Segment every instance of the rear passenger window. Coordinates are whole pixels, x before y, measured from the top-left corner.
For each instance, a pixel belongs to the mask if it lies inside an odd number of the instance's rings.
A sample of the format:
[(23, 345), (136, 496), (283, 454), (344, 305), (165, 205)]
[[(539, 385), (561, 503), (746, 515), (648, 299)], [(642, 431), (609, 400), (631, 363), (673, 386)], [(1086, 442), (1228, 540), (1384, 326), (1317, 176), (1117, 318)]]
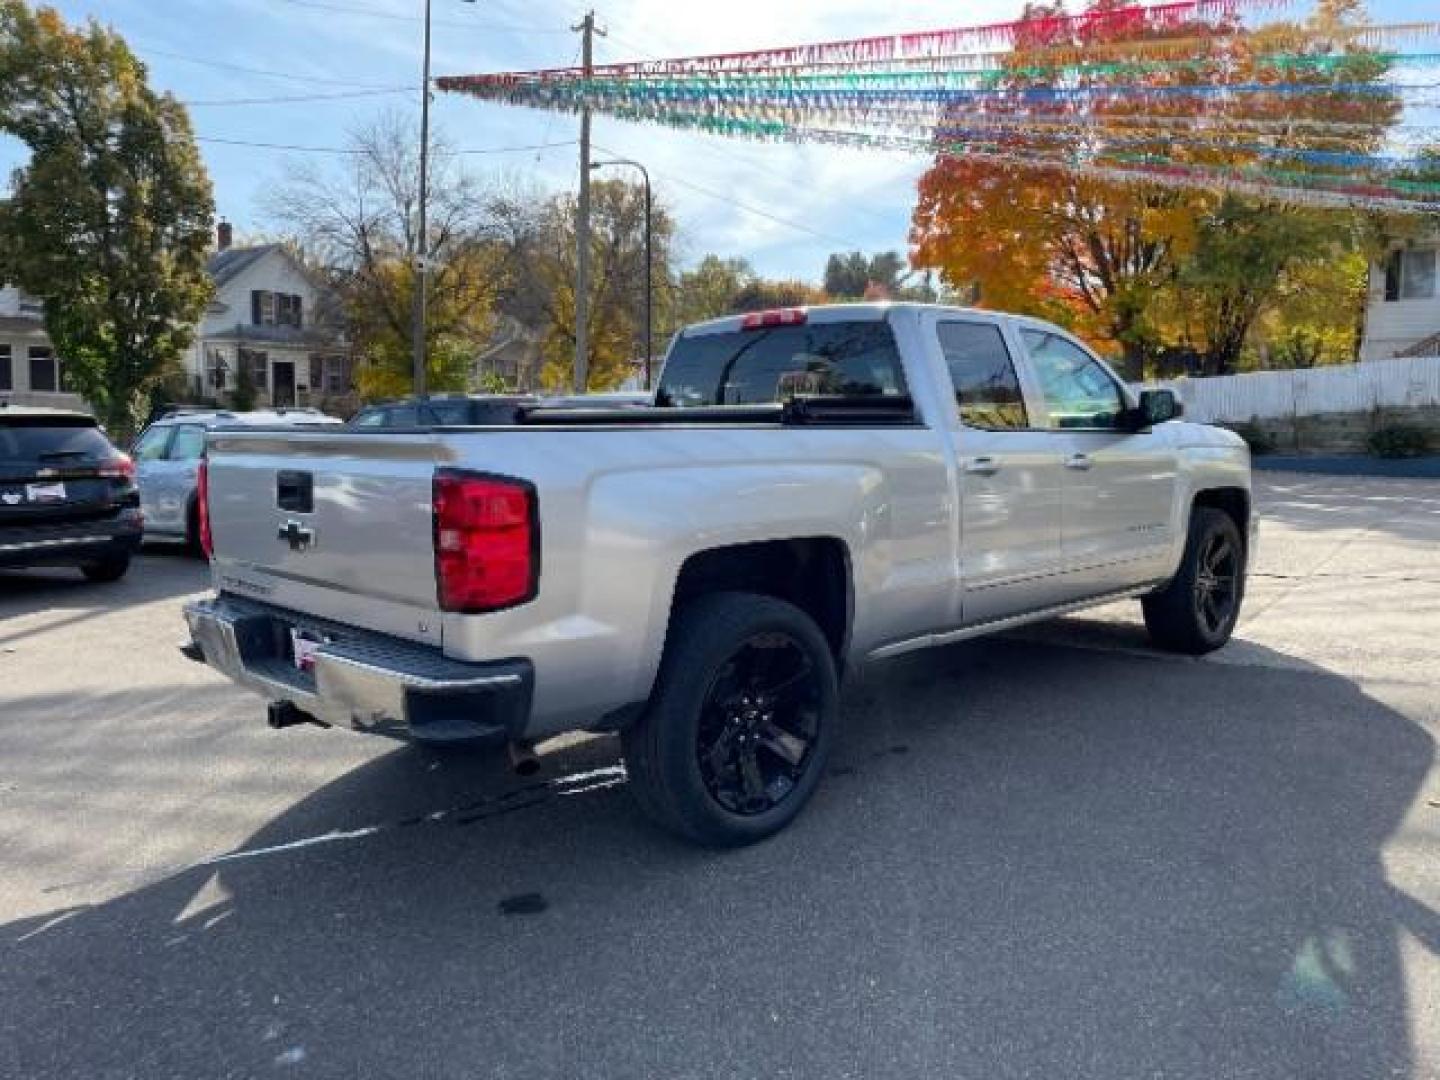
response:
[(1023, 395), (1015, 368), (999, 327), (989, 323), (943, 322), (938, 325), (938, 336), (954, 388), (962, 421), (968, 427), (989, 430), (1011, 430), (1028, 428), (1028, 420)]
[(205, 432), (203, 427), (195, 425), (187, 425), (178, 428), (168, 455), (168, 460), (181, 461), (191, 461), (199, 459), (203, 454), (205, 447)]
[(807, 396), (898, 397), (908, 393), (892, 331), (887, 322), (860, 321), (785, 326), (682, 337), (675, 344), (665, 365), (657, 398), (658, 405), (685, 407), (774, 403)]
[(143, 434), (133, 448), (132, 455), (136, 461), (145, 461), (158, 460), (164, 456), (173, 428), (167, 427), (152, 427)]

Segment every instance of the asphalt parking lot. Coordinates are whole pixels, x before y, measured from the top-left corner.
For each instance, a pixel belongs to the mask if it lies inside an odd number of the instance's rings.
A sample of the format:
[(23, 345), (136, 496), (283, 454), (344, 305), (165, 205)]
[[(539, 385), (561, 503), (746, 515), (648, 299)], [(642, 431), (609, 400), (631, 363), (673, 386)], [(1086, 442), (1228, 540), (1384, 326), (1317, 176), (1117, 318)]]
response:
[(1257, 478), (1265, 526), (1238, 640), (1198, 662), (1150, 652), (1131, 605), (871, 667), (845, 692), (845, 732), (820, 795), (792, 829), (762, 846), (728, 854), (691, 850), (650, 829), (630, 805), (613, 741), (593, 740), (554, 749), (538, 782), (513, 779), (493, 757), (448, 757), (331, 731), (267, 731), (258, 702), (178, 654), (181, 603), (207, 585), (203, 566), (163, 550), (144, 557), (121, 584), (96, 587), (65, 571), (0, 577), (0, 1077), (979, 1077), (1440, 1077), (1440, 571), (1440, 482), (1265, 474)]

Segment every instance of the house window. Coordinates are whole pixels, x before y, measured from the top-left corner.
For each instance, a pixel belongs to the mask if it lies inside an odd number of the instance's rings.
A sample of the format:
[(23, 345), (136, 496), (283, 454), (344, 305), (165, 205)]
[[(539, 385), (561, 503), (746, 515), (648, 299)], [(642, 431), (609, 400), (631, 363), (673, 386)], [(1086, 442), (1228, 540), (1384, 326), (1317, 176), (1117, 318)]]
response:
[(239, 353), (238, 361), (249, 373), (253, 384), (256, 389), (263, 391), (268, 390), (268, 375), (269, 365), (267, 352), (242, 349)]
[(1433, 249), (1417, 250), (1398, 250), (1390, 253), (1385, 265), (1384, 297), (1386, 301), (1390, 301), (1434, 298), (1436, 294), (1437, 252)]
[(50, 347), (38, 346), (31, 346), (28, 351), (30, 386), (31, 391), (48, 392), (55, 392), (59, 390), (59, 382), (58, 363)]
[(302, 296), (262, 290), (252, 290), (252, 324), (257, 325), (275, 326), (280, 325), (299, 328), (303, 325)]
[(219, 391), (225, 390), (227, 385), (228, 365), (225, 360), (223, 353), (217, 349), (211, 349), (206, 352), (206, 383), (212, 390)]
[(349, 365), (346, 357), (332, 357), (327, 362), (327, 388), (329, 392), (338, 394), (347, 392), (350, 388)]
[(13, 372), (11, 354), (11, 346), (7, 344), (0, 344), (0, 391), (14, 390), (13, 379)]
[(262, 290), (252, 290), (252, 324), (257, 325), (275, 325), (275, 293)]
[(302, 299), (299, 295), (291, 294), (276, 294), (276, 320), (278, 325), (285, 325), (294, 327), (298, 329), (302, 326)]

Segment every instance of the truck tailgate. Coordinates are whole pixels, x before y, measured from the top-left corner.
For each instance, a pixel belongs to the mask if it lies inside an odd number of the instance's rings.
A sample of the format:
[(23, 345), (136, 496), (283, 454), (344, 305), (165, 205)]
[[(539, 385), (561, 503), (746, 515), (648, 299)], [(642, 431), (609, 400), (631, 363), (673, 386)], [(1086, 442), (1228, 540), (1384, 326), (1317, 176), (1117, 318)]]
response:
[(434, 572), (432, 502), (432, 481), (441, 445), (433, 435), (249, 431), (212, 432), (208, 445), (209, 499), (216, 582), (220, 589), (290, 609), (431, 644), (441, 644), (441, 624)]

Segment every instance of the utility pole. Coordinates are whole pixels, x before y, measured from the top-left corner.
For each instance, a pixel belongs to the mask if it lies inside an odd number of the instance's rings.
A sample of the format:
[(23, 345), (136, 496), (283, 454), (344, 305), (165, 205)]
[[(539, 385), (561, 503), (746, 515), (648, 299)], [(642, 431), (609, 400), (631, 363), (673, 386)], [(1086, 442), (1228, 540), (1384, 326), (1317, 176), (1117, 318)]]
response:
[(431, 0), (425, 0), (423, 70), (421, 89), (422, 101), (418, 207), (418, 232), (414, 270), (413, 321), (412, 332), (413, 387), (416, 398), (423, 398), (426, 393), (426, 282), (428, 250), (427, 239), (427, 208), (431, 39)]
[[(577, 266), (575, 306), (575, 321), (574, 394), (584, 394), (588, 387), (588, 340), (590, 261), (590, 139), (591, 119), (590, 108), (582, 108), (580, 136), (580, 173), (576, 220)], [(582, 32), (582, 73), (587, 80), (593, 73), (593, 37), (597, 32), (604, 37), (604, 30), (597, 31), (593, 9), (572, 30)]]

